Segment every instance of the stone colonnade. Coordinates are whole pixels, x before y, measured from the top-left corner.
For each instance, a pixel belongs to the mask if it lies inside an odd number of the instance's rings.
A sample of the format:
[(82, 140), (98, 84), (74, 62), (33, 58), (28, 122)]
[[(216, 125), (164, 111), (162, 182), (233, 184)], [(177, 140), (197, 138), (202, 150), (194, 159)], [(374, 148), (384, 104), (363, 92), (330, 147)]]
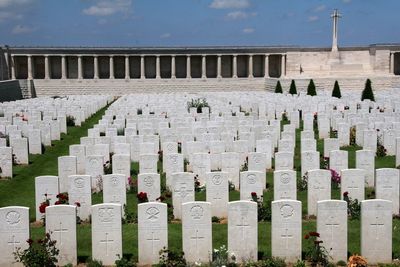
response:
[(11, 56), (11, 79), (127, 79), (171, 79), (184, 78), (188, 79), (195, 78), (203, 79), (214, 78), (220, 79), (225, 78), (256, 78), (281, 77), (286, 75), (286, 54), (237, 54), (227, 55), (223, 54), (211, 55), (198, 54), (184, 55), (179, 54), (177, 55), (100, 55), (86, 54), (76, 55), (55, 55), (15, 54)]

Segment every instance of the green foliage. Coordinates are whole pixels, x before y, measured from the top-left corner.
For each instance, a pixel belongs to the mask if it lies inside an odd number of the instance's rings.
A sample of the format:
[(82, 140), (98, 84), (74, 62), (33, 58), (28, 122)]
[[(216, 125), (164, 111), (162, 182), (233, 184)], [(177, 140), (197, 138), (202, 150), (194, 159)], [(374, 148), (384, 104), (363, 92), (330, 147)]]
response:
[(102, 267), (104, 266), (101, 261), (96, 260), (91, 258), (89, 258), (86, 262), (86, 267)]
[(362, 93), (361, 99), (362, 101), (368, 99), (372, 101), (375, 101), (374, 94), (372, 88), (372, 84), (370, 79), (367, 79), (366, 84), (365, 82), (365, 87)]
[(278, 79), (275, 89), (275, 93), (281, 93), (282, 95), (283, 92), (281, 84), (279, 80)]
[(297, 189), (300, 191), (307, 191), (308, 183), (308, 173), (306, 172), (302, 177), (297, 179)]
[(43, 239), (40, 239), (35, 242), (34, 240), (30, 239), (27, 240), (29, 247), (26, 249), (21, 251), (21, 248), (19, 248), (14, 252), (14, 256), (16, 261), (21, 263), (25, 266), (32, 267), (39, 267), (43, 266), (50, 267), (55, 267), (58, 260), (57, 259), (59, 252), (55, 245), (57, 241), (51, 240), (49, 232), (47, 233)]
[(200, 98), (196, 99), (191, 99), (191, 101), (189, 102), (187, 102), (187, 109), (189, 113), (190, 108), (195, 108), (197, 109), (197, 113), (202, 113), (202, 109), (203, 107), (207, 107), (210, 108), (210, 107), (206, 99), (204, 98)]
[(134, 259), (128, 260), (127, 258), (123, 257), (121, 259), (120, 255), (117, 255), (119, 259), (115, 261), (115, 263), (116, 267), (136, 267), (136, 263), (132, 260)]
[(347, 263), (345, 261), (341, 260), (339, 261), (338, 261), (336, 265), (339, 266), (347, 266)]
[(313, 79), (311, 79), (307, 88), (307, 95), (314, 96), (316, 96), (317, 95), (316, 90), (316, 89)]
[(66, 122), (67, 126), (71, 127), (75, 126), (75, 119), (74, 117), (69, 115), (69, 116), (66, 117)]
[(297, 262), (292, 266), (295, 267), (306, 267), (306, 262), (302, 260), (297, 260)]
[(167, 249), (164, 247), (159, 253), (160, 257), (159, 260), (160, 258), (159, 266), (162, 267), (186, 267), (186, 261), (184, 257), (184, 252), (182, 251), (177, 252)]
[(308, 241), (312, 243), (310, 247), (306, 252), (306, 258), (311, 262), (311, 266), (324, 266), (324, 267), (328, 266), (329, 262), (329, 254), (325, 247), (322, 246), (323, 241), (319, 240), (320, 234), (316, 232), (308, 232), (310, 233), (306, 234), (304, 238)]
[(212, 216), (212, 223), (220, 223), (220, 218), (216, 216)]
[(246, 263), (245, 267), (286, 267), (286, 264), (284, 260), (280, 258), (278, 258), (272, 257), (274, 258), (270, 258), (258, 261), (259, 262), (250, 262)]
[(292, 80), (290, 85), (289, 94), (294, 95), (298, 94), (297, 93), (297, 90), (296, 85), (294, 80)]
[(257, 203), (258, 213), (258, 221), (271, 221), (272, 212), (271, 211), (271, 202), (264, 203), (262, 195), (261, 197), (257, 196), (256, 192), (252, 192), (251, 195), (252, 201), (256, 202)]
[(212, 261), (210, 264), (211, 267), (229, 266), (229, 253), (225, 245), (222, 245), (220, 248), (216, 249), (213, 250), (212, 257)]
[(359, 219), (361, 214), (361, 203), (357, 200), (359, 199), (354, 199), (354, 200), (348, 196), (348, 192), (347, 191), (343, 193), (343, 199), (347, 202), (348, 216), (350, 216), (350, 219)]
[(332, 93), (332, 97), (340, 98), (342, 97), (339, 84), (337, 80), (336, 79)]

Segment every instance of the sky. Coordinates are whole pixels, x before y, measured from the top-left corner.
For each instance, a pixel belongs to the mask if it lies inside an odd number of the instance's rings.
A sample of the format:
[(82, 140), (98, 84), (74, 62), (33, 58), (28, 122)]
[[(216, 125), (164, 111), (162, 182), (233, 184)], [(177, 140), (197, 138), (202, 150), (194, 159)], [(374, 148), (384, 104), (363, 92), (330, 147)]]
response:
[(189, 0), (0, 0), (0, 45), (21, 46), (59, 46), (134, 47), (153, 46), (161, 47), (178, 46), (285, 46), (330, 47), (332, 42), (332, 20), (330, 16), (336, 7), (342, 15), (339, 24), (339, 47), (385, 43), (400, 43), (400, 30), (398, 16), (400, 8), (400, 0)]

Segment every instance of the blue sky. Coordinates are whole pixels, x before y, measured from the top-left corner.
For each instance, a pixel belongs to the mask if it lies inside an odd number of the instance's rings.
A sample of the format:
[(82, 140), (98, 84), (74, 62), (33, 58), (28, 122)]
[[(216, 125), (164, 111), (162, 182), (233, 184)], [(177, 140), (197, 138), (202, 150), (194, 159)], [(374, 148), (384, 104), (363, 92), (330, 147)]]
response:
[(398, 16), (400, 8), (400, 0), (236, 0), (0, 0), (0, 44), (27, 46), (172, 46), (261, 45), (286, 45), (327, 47), (331, 46), (332, 22), (330, 15), (334, 8), (338, 8), (343, 17), (339, 23), (339, 46), (364, 45), (378, 43), (400, 43), (400, 30)]

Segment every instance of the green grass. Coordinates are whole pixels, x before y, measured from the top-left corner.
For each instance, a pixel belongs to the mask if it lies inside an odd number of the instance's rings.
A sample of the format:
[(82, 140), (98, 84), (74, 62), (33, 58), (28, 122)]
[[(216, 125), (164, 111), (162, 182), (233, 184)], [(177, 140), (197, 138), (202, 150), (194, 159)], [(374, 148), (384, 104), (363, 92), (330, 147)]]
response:
[[(62, 141), (53, 142), (53, 147), (47, 147), (45, 153), (39, 156), (30, 155), (30, 166), (14, 166), (14, 179), (0, 181), (0, 206), (18, 205), (30, 207), (30, 218), (34, 221), (34, 177), (42, 175), (57, 175), (57, 157), (68, 154), (69, 145), (79, 143), (79, 138), (86, 135), (87, 129), (93, 126), (101, 117), (106, 109), (102, 109), (80, 127), (68, 127), (68, 135), (62, 135)], [(137, 245), (137, 224), (123, 224), (123, 255), (129, 258), (133, 256), (136, 261), (138, 256)], [(79, 262), (84, 262), (91, 254), (91, 225), (78, 225), (77, 230)], [(259, 222), (258, 227), (258, 244), (259, 256), (271, 256), (271, 222)], [(349, 254), (360, 253), (360, 220), (348, 220), (348, 248)], [(168, 240), (169, 248), (173, 250), (182, 250), (181, 223), (169, 223)], [(227, 224), (213, 224), (213, 247), (218, 248), (222, 245), (227, 245)], [(393, 247), (394, 257), (400, 256), (400, 220), (393, 220)], [(263, 195), (264, 202), (269, 204), (273, 199), (273, 173), (271, 169), (267, 174), (267, 188)], [(295, 169), (300, 179), (300, 129), (296, 129)], [(391, 156), (376, 159), (376, 168), (395, 167), (395, 158)], [(137, 214), (137, 199), (135, 193), (127, 193), (127, 211)], [(355, 168), (355, 152), (361, 147), (348, 147), (340, 148), (349, 152), (349, 168)], [(316, 221), (303, 218), (303, 235), (310, 231), (316, 231)], [(307, 192), (298, 190), (297, 197), (302, 203), (302, 214), (307, 215)], [(40, 238), (44, 233), (44, 228), (31, 225), (31, 234), (32, 238)], [(240, 200), (239, 192), (232, 190), (229, 194), (229, 201)], [(102, 194), (92, 194), (92, 204), (102, 203)], [(196, 201), (206, 201), (206, 192), (199, 192), (195, 194)], [(332, 199), (340, 199), (340, 189), (332, 189)], [(323, 155), (323, 140), (317, 140), (317, 150)], [(303, 242), (303, 252), (308, 249), (309, 243)], [(132, 163), (132, 169), (138, 170), (138, 163)], [(165, 186), (165, 176), (161, 175), (161, 182)], [(162, 165), (159, 161), (158, 169), (162, 172)], [(135, 179), (137, 175), (131, 175)]]

